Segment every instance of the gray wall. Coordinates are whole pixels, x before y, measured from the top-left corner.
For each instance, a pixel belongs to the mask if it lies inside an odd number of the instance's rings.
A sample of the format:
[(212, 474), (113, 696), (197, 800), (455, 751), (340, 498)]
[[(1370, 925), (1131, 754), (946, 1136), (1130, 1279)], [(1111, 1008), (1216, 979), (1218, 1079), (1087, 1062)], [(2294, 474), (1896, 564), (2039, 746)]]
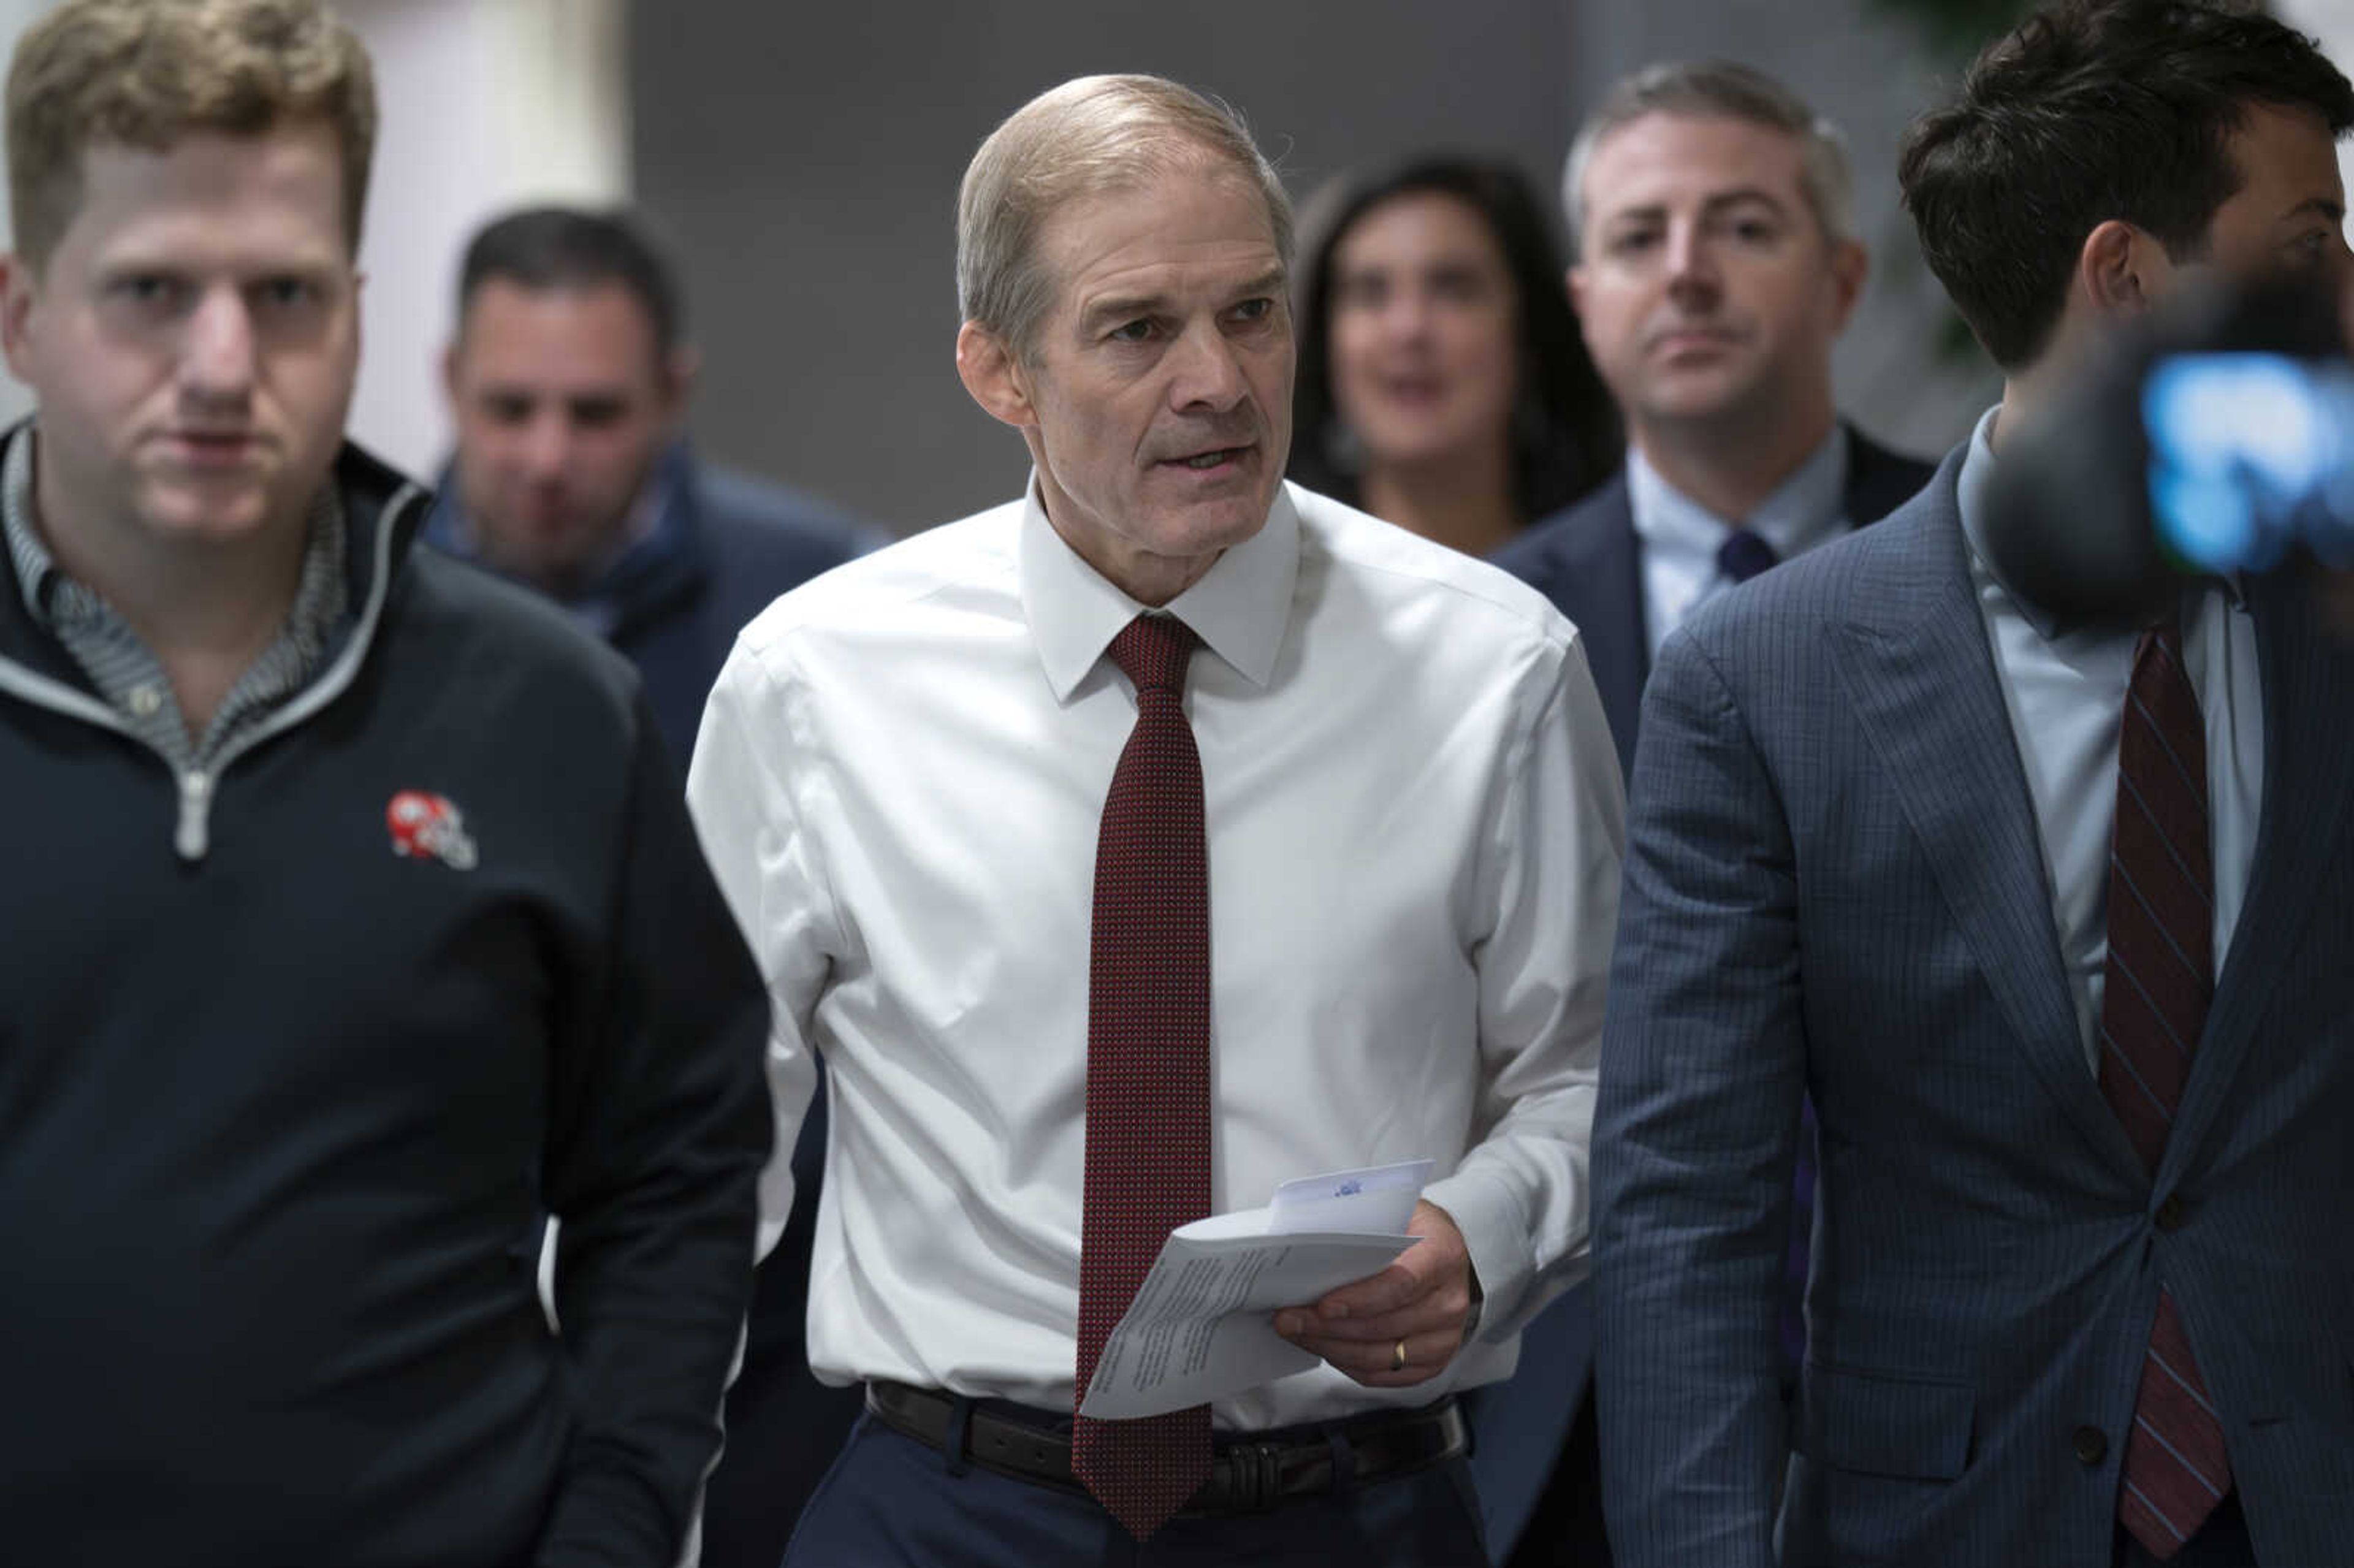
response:
[[(680, 249), (706, 368), (694, 419), (698, 440), (715, 456), (800, 484), (904, 532), (1012, 496), (1027, 465), (1018, 439), (971, 405), (953, 375), (952, 207), (956, 183), (973, 147), (995, 122), (1037, 90), (1080, 72), (1145, 69), (1209, 88), (1237, 104), (1300, 196), (1348, 164), (1435, 144), (1513, 155), (1549, 188), (1582, 105), (1596, 82), (1657, 52), (1745, 52), (1851, 120), (1865, 174), (1867, 232), (1876, 239), (1893, 202), (1893, 136), (1923, 90), (1901, 35), (1856, 23), (1861, 0), (1600, 0), (1581, 12), (1558, 0), (1288, 0), (1182, 5), (1116, 0), (1026, 0), (1017, 6), (885, 1), (863, 6), (703, 4), (634, 5), (631, 43), (636, 191)], [(1868, 427), (1926, 450), (1958, 428), (1957, 404), (1919, 396), (1922, 331), (1883, 283), (1850, 335), (1841, 362)]]

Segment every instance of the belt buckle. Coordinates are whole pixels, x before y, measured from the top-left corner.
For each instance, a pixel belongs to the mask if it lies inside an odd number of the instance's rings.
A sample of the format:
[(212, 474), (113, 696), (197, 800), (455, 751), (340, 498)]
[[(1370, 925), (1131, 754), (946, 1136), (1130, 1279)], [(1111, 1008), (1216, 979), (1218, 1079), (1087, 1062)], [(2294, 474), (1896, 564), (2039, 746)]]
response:
[(1268, 1443), (1246, 1443), (1229, 1446), (1220, 1457), (1227, 1466), (1227, 1501), (1230, 1512), (1249, 1513), (1267, 1511), (1281, 1499), (1281, 1461), (1286, 1446)]

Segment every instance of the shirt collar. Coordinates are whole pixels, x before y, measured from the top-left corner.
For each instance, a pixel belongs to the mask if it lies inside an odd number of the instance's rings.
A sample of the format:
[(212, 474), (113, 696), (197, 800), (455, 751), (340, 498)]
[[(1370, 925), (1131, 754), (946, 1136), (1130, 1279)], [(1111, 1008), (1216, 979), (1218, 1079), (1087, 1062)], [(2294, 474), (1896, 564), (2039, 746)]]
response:
[[(1164, 608), (1193, 630), (1205, 646), (1257, 687), (1268, 684), (1288, 626), (1299, 555), (1299, 522), (1287, 484), (1278, 487), (1266, 524), (1248, 539), (1227, 549), (1203, 577)], [(1034, 470), (1025, 493), (1020, 541), (1021, 591), (1024, 613), (1046, 677), (1058, 700), (1066, 702), (1122, 628), (1146, 609), (1087, 565), (1056, 533), (1045, 514)]]
[(2047, 642), (2058, 630), (2055, 620), (2014, 592), (1984, 547), (1987, 494), (1994, 475), (1996, 459), (1990, 438), (2000, 410), (1999, 405), (1985, 411), (1975, 424), (1956, 481), (1956, 506), (1975, 571), (1998, 585)]
[(22, 599), (35, 624), (47, 628), (52, 623), (48, 609), (47, 586), (58, 568), (32, 521), (32, 452), (35, 438), (34, 428), (27, 423), (9, 443), (4, 461), (0, 461), (0, 526), (5, 528), (6, 545), (15, 567)]
[(1787, 560), (1825, 541), (1846, 523), (1845, 493), (1850, 445), (1845, 426), (1835, 420), (1827, 438), (1743, 520), (1723, 519), (1674, 488), (1648, 461), (1638, 448), (1629, 447), (1628, 458), (1629, 496), (1635, 528), (1648, 548), (1712, 560), (1728, 535), (1744, 524)]
[[(1998, 405), (1987, 410), (1975, 425), (1956, 482), (1956, 503), (1975, 576), (1983, 583), (1991, 583), (2047, 644), (2075, 630), (2013, 589), (1984, 546), (1988, 493), (1998, 460), (1990, 440), (2001, 407)], [(2233, 609), (2245, 609), (2239, 574), (2187, 579), (2187, 591), (2211, 587), (2219, 588)]]

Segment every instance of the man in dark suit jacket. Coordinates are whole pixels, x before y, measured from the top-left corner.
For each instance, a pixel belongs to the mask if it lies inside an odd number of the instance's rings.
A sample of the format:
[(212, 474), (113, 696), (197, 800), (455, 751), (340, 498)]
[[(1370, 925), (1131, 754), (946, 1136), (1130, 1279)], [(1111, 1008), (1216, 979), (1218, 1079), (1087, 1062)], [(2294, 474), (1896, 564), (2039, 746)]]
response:
[[(2354, 833), (2344, 821), (2354, 792), (2354, 652), (2325, 637), (2301, 580), (2189, 581), (2150, 630), (2059, 624), (2012, 594), (1978, 546), (1996, 455), (2108, 319), (2140, 310), (2192, 266), (2308, 265), (2340, 284), (2349, 267), (2333, 140), (2354, 122), (2354, 89), (2306, 41), (2267, 18), (2153, 0), (2046, 11), (1983, 54), (1956, 103), (1915, 123), (1902, 170), (1926, 255), (2007, 378), (2004, 400), (1921, 494), (1882, 523), (1704, 608), (1661, 646), (1647, 693), (1596, 1122), (1597, 1397), (1613, 1546), (1632, 1568), (1881, 1563), (1938, 1568), (2028, 1564), (2302, 1564), (2354, 1561)], [(1795, 1415), (1784, 1404), (1773, 1331), (1797, 1105), (1812, 1094), (1823, 1154), (1803, 1383)]]
[(1627, 468), (1582, 501), (1535, 524), (1493, 558), (1547, 594), (1580, 629), (1624, 764), (1631, 764), (1641, 693), (1656, 647), (1691, 607), (1770, 563), (1882, 516), (1921, 487), (1932, 465), (1886, 450), (1836, 417), (1830, 353), (1861, 289), (1869, 261), (1854, 234), (1851, 172), (1840, 133), (1781, 84), (1740, 65), (1659, 64), (1617, 82), (1580, 131), (1564, 172), (1564, 206), (1577, 257), (1569, 281), (1590, 351), (1623, 414), (1630, 443)]
[[(1830, 353), (1862, 284), (1868, 260), (1853, 231), (1851, 170), (1840, 134), (1785, 86), (1743, 66), (1671, 63), (1652, 66), (1617, 83), (1579, 132), (1564, 169), (1564, 205), (1578, 259), (1569, 279), (1589, 348), (1623, 413), (1630, 444), (1625, 467), (1597, 491), (1525, 532), (1494, 557), (1549, 597), (1580, 630), (1624, 769), (1632, 764), (1641, 693), (1656, 647), (1690, 608), (1773, 564), (1882, 516), (1926, 481), (1931, 465), (1890, 452), (1838, 418), (1832, 399)], [(1533, 1506), (1513, 1568), (1604, 1556), (1590, 1410), (1580, 1404), (1591, 1345), (1588, 1295), (1578, 1291), (1530, 1329), (1532, 1372), (1480, 1398), (1478, 1412), (1494, 1536), (1522, 1533), (1523, 1514), (1511, 1503), (1532, 1454), (1563, 1453)], [(1795, 1362), (1797, 1335), (1795, 1284), (1786, 1335)], [(1793, 1239), (1794, 1275), (1804, 1279), (1804, 1231)]]
[(779, 486), (723, 471), (693, 456), (680, 433), (697, 367), (671, 263), (626, 214), (553, 207), (517, 210), (488, 223), (468, 244), (458, 283), (459, 334), (444, 354), (443, 376), (457, 440), (426, 535), (430, 545), (478, 561), (550, 597), (636, 664), (683, 777), (709, 691), (741, 628), (779, 595), (877, 544), (824, 505)]
[[(1650, 673), (1653, 645), (1673, 627), (1659, 627), (1656, 635), (1644, 586), (1645, 549), (1629, 492), (1628, 471), (1623, 468), (1589, 495), (1532, 528), (1492, 558), (1544, 593), (1579, 628), (1624, 768), (1631, 773), (1644, 686)], [(1842, 425), (1848, 449), (1843, 482), (1836, 493), (1838, 523), (1859, 528), (1883, 516), (1917, 493), (1935, 471), (1935, 465), (1883, 448), (1852, 425)]]
[[(860, 553), (873, 541), (814, 501), (700, 462), (678, 434), (695, 367), (672, 268), (635, 223), (622, 214), (544, 207), (498, 217), (470, 241), (459, 281), (460, 331), (443, 366), (458, 442), (423, 537), (442, 551), (476, 559), (552, 598), (635, 665), (682, 782), (709, 693), (740, 629), (781, 593)], [(705, 1495), (704, 1568), (773, 1568), (806, 1499), (839, 1449), (859, 1406), (857, 1392), (821, 1386), (806, 1369), (803, 1319), (824, 1129), (822, 1088), (792, 1155), (799, 1198), (783, 1237), (760, 1266), (742, 1370), (726, 1403), (727, 1447)]]

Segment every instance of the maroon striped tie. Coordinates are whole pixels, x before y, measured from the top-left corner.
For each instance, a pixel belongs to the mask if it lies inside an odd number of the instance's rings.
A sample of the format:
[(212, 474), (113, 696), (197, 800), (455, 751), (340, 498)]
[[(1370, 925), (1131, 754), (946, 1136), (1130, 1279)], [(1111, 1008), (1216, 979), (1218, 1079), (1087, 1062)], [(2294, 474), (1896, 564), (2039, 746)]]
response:
[[(2147, 1168), (2155, 1173), (2182, 1097), (2211, 994), (2213, 903), (2209, 828), (2207, 755), (2200, 707), (2182, 663), (2179, 614), (2144, 633), (2136, 652), (2120, 731), (2118, 790), (2107, 908), (2108, 941), (2102, 1018), (2101, 1088)], [(2169, 1291), (2162, 1287), (2123, 1460), (2118, 1511), (2121, 1523), (2155, 1559), (2169, 1560), (2205, 1520), (2232, 1485), (2223, 1433)]]
[[(1128, 1308), (1171, 1229), (1210, 1213), (1210, 974), (1206, 849), (1200, 759), (1182, 701), (1193, 633), (1172, 616), (1142, 615), (1114, 638), (1108, 654), (1137, 688), (1139, 716), (1116, 768), (1101, 819), (1096, 870), (1090, 967), (1086, 1160), (1076, 1389), (1082, 1401), (1109, 1332)], [(1075, 1419), (1073, 1462), (1076, 1476), (1140, 1542), (1175, 1513), (1209, 1477), (1212, 1455), (1208, 1405), (1136, 1420)]]

